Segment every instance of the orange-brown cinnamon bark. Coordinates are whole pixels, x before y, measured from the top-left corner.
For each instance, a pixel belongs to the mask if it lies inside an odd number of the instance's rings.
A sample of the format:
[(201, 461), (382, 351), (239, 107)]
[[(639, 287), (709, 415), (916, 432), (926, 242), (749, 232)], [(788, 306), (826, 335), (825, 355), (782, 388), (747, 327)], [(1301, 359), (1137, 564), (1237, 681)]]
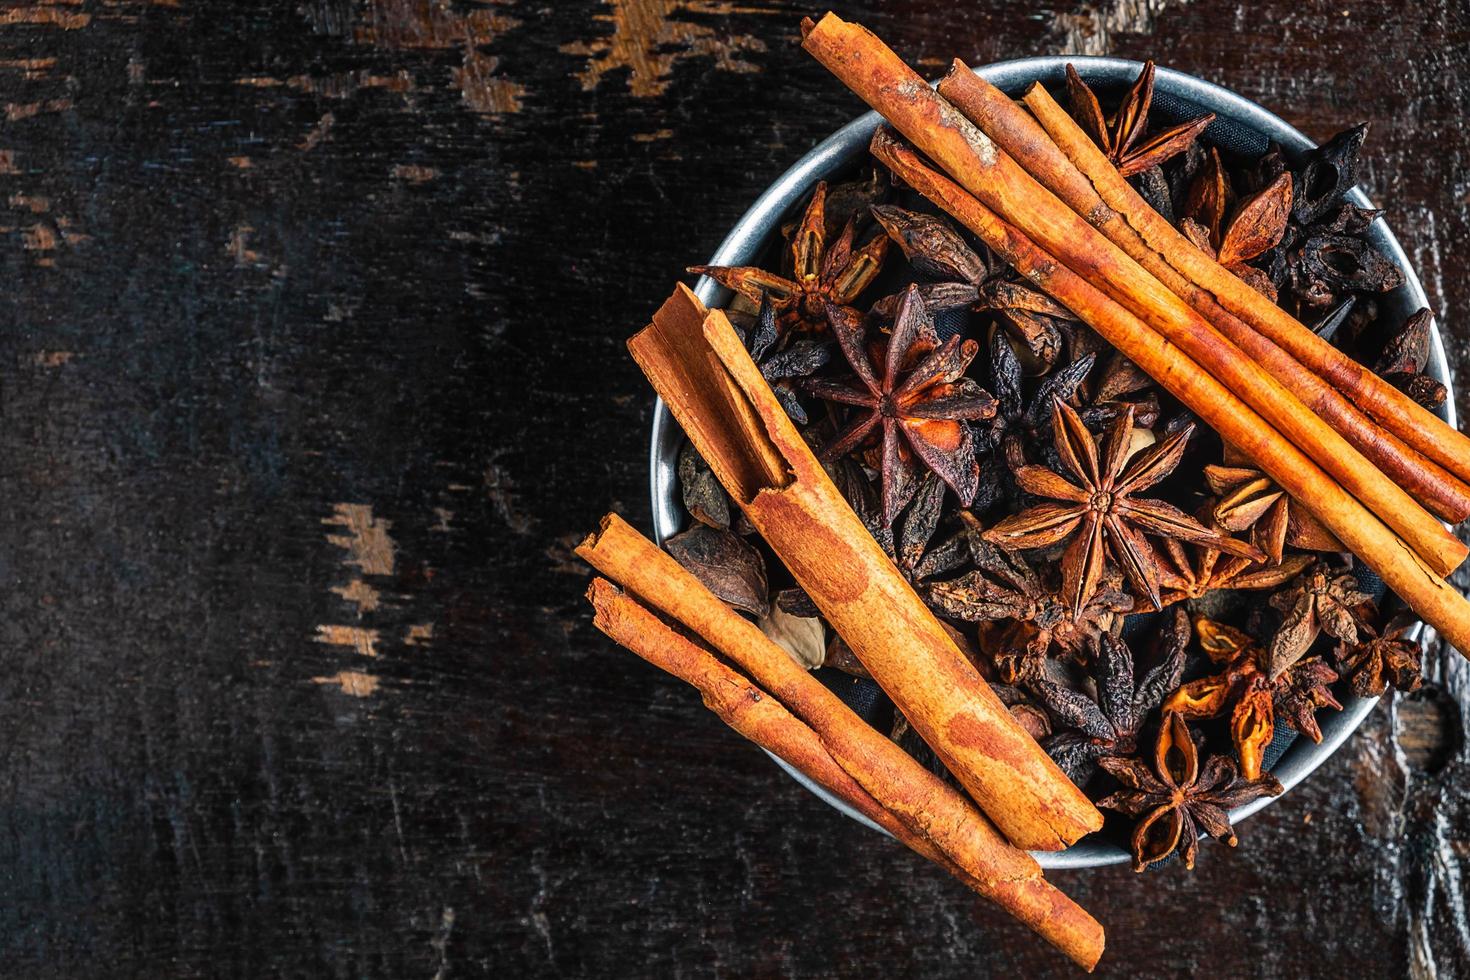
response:
[[(1165, 241), (1157, 252), (1115, 211), (1102, 200), (1092, 182), (1072, 162), (1032, 114), (958, 60), (937, 90), (1028, 172), (1187, 303), (1353, 445), (1369, 461), (1440, 518), (1456, 523), (1470, 516), (1470, 486), (1399, 439), (1290, 354), (1219, 304), (1214, 296), (1181, 274), (1163, 252), (1175, 247), (1195, 248), (1179, 235), (1177, 244)], [(1074, 143), (1090, 141), (1040, 85), (1032, 85), (1024, 101), (1052, 129), (1070, 129), (1074, 152), (1088, 155), (1090, 170), (1112, 165), (1099, 150), (1089, 154)]]
[(1159, 214), (1103, 159), (1087, 151), (1096, 149), (1065, 112), (1049, 110), (1056, 103), (1036, 87), (1025, 100), (1052, 139), (1089, 180), (1107, 207), (1118, 213), (1143, 242), (1224, 308), (1280, 347), (1308, 369), (1323, 378), (1401, 440), (1464, 481), (1470, 481), (1470, 439), (1319, 336), (1192, 244)]
[[(992, 900), (1090, 971), (1103, 952), (1103, 929), (1090, 915), (1045, 881), (1033, 858), (1009, 844), (963, 797), (867, 725), (763, 635), (738, 646), (766, 668), (779, 670), (778, 661), (792, 666), (805, 680), (805, 699), (836, 702), (820, 724), (812, 724), (683, 635), (674, 631), (632, 596), (600, 577), (588, 590), (598, 628), (635, 654), (699, 689), (705, 704), (733, 729), (789, 763), (921, 855), (940, 864), (975, 891)], [(704, 589), (700, 584), (644, 577), (639, 580), (652, 589)], [(872, 750), (851, 758), (853, 742), (872, 741)], [(647, 561), (647, 549), (658, 550), (647, 539), (631, 548)], [(732, 612), (730, 625), (750, 624)]]
[(1277, 482), (1370, 567), (1427, 622), (1461, 652), (1470, 651), (1470, 602), (1408, 548), (1389, 528), (1251, 408), (1141, 320), (1059, 262), (949, 178), (923, 163), (916, 153), (882, 129), (873, 137), (873, 153), (903, 180), (977, 235), (987, 246), (1099, 333)]
[[(680, 286), (647, 327), (629, 342), (630, 351), (714, 472), (730, 493), (859, 660), (984, 811), (1014, 844), (1030, 849), (1057, 850), (1101, 826), (1101, 815), (1012, 717), (858, 519), (790, 421), (721, 311), (707, 312), (687, 288)], [(741, 476), (746, 469), (732, 455), (778, 460), (766, 485)], [(744, 402), (737, 416), (719, 414), (730, 399)]]
[(976, 197), (1063, 263), (1163, 334), (1323, 466), (1349, 491), (1398, 533), (1434, 571), (1444, 575), (1463, 560), (1468, 550), (1417, 502), (1361, 455), (1355, 448), (1166, 287), (1035, 180), (870, 32), (830, 14), (805, 33), (804, 47)]

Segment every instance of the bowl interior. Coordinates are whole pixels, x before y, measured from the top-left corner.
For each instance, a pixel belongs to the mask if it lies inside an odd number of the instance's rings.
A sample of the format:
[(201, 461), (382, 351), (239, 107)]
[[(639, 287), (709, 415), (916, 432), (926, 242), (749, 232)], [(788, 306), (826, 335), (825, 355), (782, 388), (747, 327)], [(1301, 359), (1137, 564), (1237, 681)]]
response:
[[(799, 204), (817, 182), (840, 174), (866, 158), (868, 141), (882, 120), (872, 111), (837, 131), (806, 154), (762, 194), (734, 227), (707, 264), (740, 265), (756, 261), (778, 231), (784, 214)], [(1189, 75), (1159, 67), (1155, 79), (1155, 106), (1159, 112), (1184, 119), (1212, 111), (1217, 118), (1204, 137), (1240, 152), (1264, 153), (1270, 141), (1280, 144), (1289, 155), (1311, 149), (1315, 144), (1275, 115), (1231, 91)], [(1118, 92), (1131, 85), (1143, 66), (1138, 62), (1112, 58), (1038, 57), (996, 63), (976, 69), (977, 74), (1014, 96), (1035, 80), (1052, 87), (1062, 84), (1066, 65), (1071, 62), (1085, 81), (1102, 93)], [(677, 457), (685, 437), (660, 401), (655, 405), (650, 462), (654, 529), (658, 542), (680, 531), (687, 521), (677, 488)], [(1298, 738), (1271, 770), (1288, 791), (1324, 762), (1361, 723), (1378, 699), (1345, 698), (1343, 711), (1321, 718), (1322, 743)], [(1381, 218), (1369, 230), (1370, 241), (1404, 272), (1404, 285), (1380, 300), (1381, 315), (1397, 321), (1430, 304), (1402, 249)], [(1110, 841), (1087, 839), (1062, 852), (1037, 852), (1036, 858), (1046, 868), (1089, 867), (1127, 862), (1130, 855)], [(777, 758), (791, 776), (838, 810), (880, 832), (884, 831)], [(1438, 325), (1433, 327), (1428, 373), (1448, 386), (1451, 380)], [(694, 291), (705, 304), (716, 307), (727, 301), (729, 293), (707, 278), (702, 278)], [(1232, 818), (1237, 823), (1280, 797), (1265, 798), (1233, 811)], [(1454, 426), (1453, 389), (1438, 413)], [(1372, 207), (1363, 191), (1354, 188), (1346, 199), (1361, 207)]]

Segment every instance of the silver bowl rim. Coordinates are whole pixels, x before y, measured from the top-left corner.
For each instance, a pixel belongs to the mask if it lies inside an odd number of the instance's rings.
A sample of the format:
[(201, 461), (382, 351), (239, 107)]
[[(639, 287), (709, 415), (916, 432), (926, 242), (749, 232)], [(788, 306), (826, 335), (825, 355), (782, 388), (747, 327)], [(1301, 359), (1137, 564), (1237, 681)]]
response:
[[(818, 180), (829, 178), (859, 159), (881, 119), (877, 112), (868, 112), (824, 139), (775, 180), (734, 226), (706, 264), (738, 265), (753, 261), (788, 209), (800, 201)], [(1155, 90), (1186, 99), (1215, 114), (1248, 125), (1292, 153), (1312, 149), (1316, 144), (1276, 115), (1231, 90), (1186, 73), (1160, 66), (1156, 71)], [(1106, 85), (1130, 84), (1144, 66), (1142, 62), (1109, 57), (1039, 56), (993, 63), (975, 69), (976, 73), (1012, 95), (1035, 79), (1052, 86), (1061, 82), (1069, 62), (1088, 83)], [(1319, 744), (1299, 737), (1272, 769), (1286, 791), (1279, 797), (1259, 799), (1230, 813), (1236, 824), (1281, 798), (1326, 761), (1362, 723), (1379, 699), (1347, 698), (1342, 711), (1327, 717), (1321, 724), (1323, 738)], [(655, 404), (651, 437), (650, 470), (654, 533), (660, 543), (683, 527), (686, 518), (677, 493), (676, 458), (684, 436), (660, 399)], [(1404, 272), (1405, 284), (1385, 299), (1384, 305), (1402, 316), (1430, 305), (1421, 284), (1396, 238), (1380, 217), (1370, 229), (1370, 240)], [(1100, 867), (1128, 862), (1127, 851), (1107, 841), (1084, 840), (1061, 852), (1033, 852), (1046, 869)], [(1451, 426), (1456, 425), (1452, 380), (1437, 322), (1432, 329), (1428, 373), (1452, 389), (1439, 413)], [(773, 759), (799, 783), (842, 813), (881, 833), (886, 832), (774, 755)], [(730, 295), (710, 279), (702, 276), (694, 291), (707, 306), (719, 306)], [(1353, 188), (1346, 199), (1364, 208), (1373, 206), (1361, 188)]]

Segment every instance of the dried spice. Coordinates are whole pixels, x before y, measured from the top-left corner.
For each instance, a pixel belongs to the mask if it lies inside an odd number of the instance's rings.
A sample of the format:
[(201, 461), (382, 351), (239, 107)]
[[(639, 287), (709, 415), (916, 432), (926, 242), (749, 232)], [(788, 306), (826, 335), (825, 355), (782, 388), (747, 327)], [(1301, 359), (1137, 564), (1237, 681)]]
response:
[(1352, 690), (1357, 696), (1367, 698), (1381, 696), (1389, 686), (1408, 693), (1421, 686), (1422, 645), (1418, 639), (1411, 639), (1409, 635), (1416, 628), (1413, 614), (1401, 614), (1388, 621), (1380, 635), (1367, 626), (1359, 627), (1368, 637), (1355, 643), (1339, 643), (1335, 656), (1341, 672), (1349, 677)]
[(1131, 176), (1159, 165), (1187, 148), (1213, 120), (1213, 114), (1206, 115), (1145, 138), (1153, 92), (1155, 65), (1149, 60), (1111, 120), (1106, 118), (1096, 97), (1069, 63), (1066, 82), (1072, 114), (1124, 176)]
[(824, 400), (863, 409), (823, 450), (823, 459), (836, 459), (860, 447), (876, 433), (881, 439), (881, 496), (884, 522), (891, 524), (914, 491), (917, 460), (940, 476), (966, 506), (973, 500), (980, 479), (973, 434), (965, 422), (992, 417), (997, 409), (994, 398), (963, 374), (978, 351), (976, 342), (955, 337), (941, 343), (916, 288), (911, 286), (903, 298), (885, 348), (877, 353), (870, 350), (861, 316), (829, 306), (832, 330), (856, 376), (845, 380), (809, 380), (806, 389)]
[[(1195, 416), (1140, 368), (910, 189), (919, 185), (878, 171), (820, 190), (783, 230), (789, 244), (770, 268), (707, 270), (743, 296), (732, 316), (760, 370), (865, 526), (1027, 731), (1037, 737), (1072, 779), (1107, 794), (1109, 779), (1090, 780), (1102, 758), (1117, 770), (1159, 731), (1170, 740), (1168, 770), (1140, 763), (1159, 802), (1138, 811), (1135, 860), (1146, 865), (1180, 850), (1192, 864), (1196, 833), (1235, 802), (1274, 791), (1261, 758), (1278, 722), (1320, 739), (1316, 716), (1348, 690), (1367, 696), (1418, 685), (1420, 653), (1406, 616), (1386, 623), (1355, 583), (1318, 558), (1346, 548), (1265, 474), (1207, 432), (1194, 437)], [(1423, 405), (1440, 405), (1445, 389), (1426, 374), (1433, 323), (1426, 309), (1398, 326), (1381, 324), (1381, 293), (1400, 282), (1397, 269), (1367, 238), (1377, 213), (1345, 199), (1360, 171), (1361, 126), (1298, 158), (1274, 149), (1251, 161), (1201, 140), (1209, 117), (1177, 125), (1149, 119), (1154, 71), (1149, 64), (1114, 113), (1071, 73), (1072, 113), (1139, 193), (1200, 249)], [(724, 542), (705, 564), (741, 609), (757, 609), (765, 587), (765, 628), (775, 624), (803, 664), (866, 678), (869, 674), (779, 564), (760, 587)], [(750, 529), (697, 456), (686, 451), (677, 467), (686, 508), (705, 531), (737, 537)], [(1214, 672), (1181, 685), (1192, 618)], [(941, 763), (896, 712), (902, 747), (939, 771)], [(875, 723), (887, 726), (888, 704), (874, 687)], [(905, 263), (879, 268), (892, 244), (904, 253)], [(1181, 726), (1198, 758), (1184, 766)], [(1324, 632), (1337, 642), (1324, 660), (1319, 639)], [(1191, 732), (1188, 721), (1226, 718)]]
[(1062, 558), (1063, 596), (1077, 612), (1086, 604), (1102, 575), (1105, 547), (1135, 587), (1147, 597), (1155, 609), (1162, 608), (1158, 561), (1144, 534), (1210, 544), (1228, 553), (1260, 558), (1259, 550), (1210, 530), (1172, 504), (1136, 496), (1164, 479), (1177, 466), (1193, 429), (1192, 425), (1130, 459), (1132, 412), (1127, 410), (1109, 429), (1101, 450), (1074, 410), (1058, 400), (1053, 416), (1054, 444), (1064, 468), (1077, 480), (1077, 484), (1042, 466), (1024, 465), (1015, 471), (1017, 482), (1029, 492), (1061, 503), (1044, 503), (998, 523), (986, 536), (1003, 547), (1026, 550), (1069, 542)]
[(1444, 402), (1447, 392), (1443, 384), (1424, 373), (1429, 357), (1433, 315), (1426, 307), (1411, 315), (1397, 333), (1389, 340), (1374, 367), (1375, 371), (1426, 408), (1434, 409)]
[(1290, 589), (1272, 596), (1269, 604), (1283, 614), (1283, 623), (1270, 642), (1266, 663), (1270, 675), (1273, 679), (1300, 660), (1322, 632), (1348, 644), (1357, 643), (1360, 626), (1373, 614), (1373, 599), (1359, 590), (1356, 578), (1345, 570), (1333, 570), (1319, 560), (1303, 573)]
[(697, 524), (692, 528), (667, 540), (664, 546), (679, 564), (689, 571), (714, 594), (732, 606), (760, 618), (767, 616), (771, 612), (765, 563), (760, 553), (735, 534), (727, 530)]
[(1022, 445), (1035, 443), (1044, 433), (1049, 434), (1053, 403), (1058, 400), (1069, 402), (1074, 399), (1095, 362), (1093, 354), (1082, 355), (1064, 367), (1058, 367), (1044, 378), (1031, 398), (1026, 397), (1022, 367), (1006, 335), (998, 331), (990, 338), (990, 388), (997, 400), (997, 412), (991, 419), (976, 425), (978, 452), (992, 451), (982, 468), (981, 483), (973, 504), (976, 512), (985, 512), (1002, 500), (1019, 499), (1019, 491), (1012, 475), (1013, 466), (1021, 463)]
[(1132, 834), (1133, 869), (1138, 873), (1179, 851), (1188, 870), (1194, 867), (1201, 830), (1233, 847), (1239, 842), (1229, 820), (1229, 810), (1264, 796), (1276, 796), (1284, 789), (1269, 772), (1254, 778), (1242, 778), (1228, 756), (1212, 755), (1201, 768), (1198, 749), (1184, 720), (1178, 714), (1166, 714), (1154, 749), (1152, 766), (1137, 759), (1103, 758), (1099, 763), (1126, 787), (1099, 801), (1098, 806), (1122, 812), (1138, 820)]
[(1027, 694), (1018, 688), (1002, 684), (992, 684), (992, 689), (1007, 707), (1010, 714), (1035, 740), (1042, 741), (1052, 734), (1052, 728), (1050, 719), (1045, 709), (1033, 702)]
[(768, 295), (774, 305), (782, 333), (798, 330), (817, 333), (825, 329), (828, 306), (843, 307), (853, 302), (879, 274), (889, 241), (885, 235), (878, 235), (860, 247), (855, 247), (856, 215), (851, 217), (836, 241), (828, 242), (825, 214), (827, 184), (819, 183), (790, 243), (792, 271), (789, 278), (757, 267), (690, 266), (688, 270), (691, 274), (706, 275), (757, 305)]
[(757, 620), (757, 625), (763, 633), (784, 650), (799, 664), (810, 670), (822, 666), (826, 660), (827, 652), (825, 629), (820, 619), (794, 616), (776, 606), (769, 609), (768, 613)]
[(1275, 565), (1259, 562), (1247, 557), (1226, 554), (1207, 543), (1183, 543), (1170, 537), (1162, 542), (1168, 561), (1160, 564), (1160, 575), (1163, 588), (1162, 601), (1164, 606), (1187, 600), (1199, 600), (1215, 590), (1259, 590), (1276, 588), (1299, 574), (1312, 560), (1309, 555), (1292, 556)]
[[(1201, 200), (1202, 210), (1206, 211), (1216, 230), (1212, 233), (1207, 227), (1190, 218), (1184, 219), (1183, 230), (1193, 243), (1260, 292), (1276, 300), (1276, 287), (1265, 271), (1248, 264), (1279, 244), (1286, 232), (1291, 208), (1292, 181), (1288, 174), (1282, 173), (1267, 187), (1240, 204), (1229, 224), (1221, 228), (1215, 208), (1216, 200), (1222, 205), (1224, 197), (1216, 186), (1207, 205)], [(1216, 153), (1211, 160), (1222, 181), (1224, 172), (1219, 170), (1219, 159)]]
[(786, 413), (798, 424), (805, 424), (809, 421), (797, 393), (797, 382), (814, 374), (830, 362), (834, 354), (834, 344), (827, 340), (804, 338), (793, 340), (778, 349), (779, 332), (777, 322), (776, 305), (767, 292), (762, 297), (759, 310), (747, 344), (753, 359), (760, 365), (761, 371)]
[(1065, 685), (1038, 679), (1032, 686), (1041, 702), (1065, 729), (1043, 743), (1048, 753), (1074, 782), (1082, 785), (1091, 777), (1097, 760), (1105, 756), (1120, 758), (1135, 756), (1139, 748), (1138, 737), (1147, 718), (1167, 694), (1178, 687), (1185, 663), (1185, 652), (1190, 639), (1189, 619), (1180, 609), (1166, 619), (1159, 636), (1159, 649), (1155, 666), (1135, 681), (1137, 671), (1132, 652), (1123, 640), (1105, 633), (1098, 637), (1093, 675), (1097, 693), (1094, 699)]
[[(1062, 348), (1062, 331), (1059, 324), (1076, 322), (1069, 311), (1041, 292), (1027, 285), (1007, 269), (998, 273), (966, 243), (954, 229), (939, 218), (893, 206), (874, 207), (874, 216), (903, 252), (911, 267), (919, 275), (936, 281), (920, 285), (920, 293), (931, 313), (965, 307), (977, 313), (992, 313), (1025, 348), (1032, 363), (1046, 369), (1054, 363)], [(875, 316), (891, 316), (900, 297), (890, 297), (874, 305)]]
[(1358, 181), (1360, 165), (1359, 156), (1366, 137), (1367, 125), (1363, 124), (1333, 136), (1329, 142), (1310, 154), (1305, 167), (1293, 176), (1295, 188), (1294, 196), (1293, 217), (1297, 223), (1304, 226), (1313, 224), (1336, 208), (1346, 194)]
[(927, 601), (943, 614), (962, 621), (1001, 625), (1000, 629), (989, 630), (990, 648), (1000, 678), (1007, 684), (1025, 684), (1043, 677), (1047, 658), (1054, 653), (1070, 658), (1082, 654), (1098, 633), (1111, 628), (1117, 616), (1132, 611), (1134, 599), (1116, 587), (1121, 582), (1116, 573), (1108, 572), (1079, 611), (1050, 588), (1021, 558), (990, 543), (976, 522), (969, 530), (967, 541), (976, 569), (955, 580), (929, 583), (923, 593)]
[(1214, 662), (1224, 667), (1219, 673), (1188, 682), (1172, 694), (1162, 705), (1164, 713), (1175, 712), (1188, 721), (1216, 718), (1230, 710), (1230, 733), (1243, 774), (1250, 780), (1260, 775), (1265, 750), (1274, 735), (1278, 699), (1290, 698), (1291, 719), (1296, 730), (1320, 743), (1321, 732), (1311, 714), (1302, 715), (1302, 707), (1309, 702), (1316, 707), (1342, 708), (1325, 687), (1338, 679), (1318, 658), (1303, 659), (1273, 679), (1266, 671), (1266, 651), (1251, 637), (1238, 629), (1199, 616), (1193, 621), (1200, 648)]
[[(1211, 148), (1206, 155), (1203, 163), (1190, 186), (1184, 209), (1185, 222), (1180, 227), (1197, 246), (1218, 244), (1221, 240), (1223, 222), (1233, 194), (1229, 177), (1226, 172), (1218, 150)], [(1192, 228), (1199, 228), (1197, 232), (1191, 233)]]
[(931, 553), (930, 544), (942, 517), (946, 485), (935, 473), (931, 472), (924, 475), (899, 525), (895, 543), (895, 562), (911, 581), (926, 577), (942, 567), (946, 559)]
[(1110, 424), (1125, 409), (1131, 406), (1134, 413), (1134, 425), (1141, 429), (1151, 430), (1159, 420), (1160, 406), (1153, 380), (1130, 360), (1115, 350), (1104, 363), (1097, 376), (1088, 386), (1089, 390), (1086, 403), (1078, 412), (1090, 429)]
[(726, 529), (730, 526), (731, 515), (729, 499), (723, 488), (708, 466), (691, 445), (686, 445), (680, 452), (678, 463), (678, 474), (683, 503), (689, 514), (698, 521), (713, 528)]
[(1211, 491), (1219, 497), (1213, 510), (1214, 519), (1222, 529), (1232, 533), (1251, 530), (1253, 544), (1266, 554), (1272, 563), (1281, 564), (1287, 545), (1309, 551), (1346, 551), (1345, 547), (1310, 514), (1298, 505), (1257, 468), (1237, 465), (1209, 465), (1204, 468), (1204, 475)]

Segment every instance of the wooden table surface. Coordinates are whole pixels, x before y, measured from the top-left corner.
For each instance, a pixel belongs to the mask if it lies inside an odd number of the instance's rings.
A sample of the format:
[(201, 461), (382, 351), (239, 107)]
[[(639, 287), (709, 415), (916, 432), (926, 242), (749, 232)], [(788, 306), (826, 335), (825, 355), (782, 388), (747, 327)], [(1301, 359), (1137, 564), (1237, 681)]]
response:
[[(772, 178), (861, 107), (795, 46), (803, 5), (783, 0), (8, 0), (0, 9), (0, 413), (0, 565), (5, 581), (0, 673), (0, 974), (7, 976), (469, 977), (1070, 976), (1064, 962), (938, 871), (826, 808), (708, 715), (689, 691), (616, 649), (591, 628), (572, 545), (611, 507), (647, 527), (649, 391), (621, 344)], [(1137, 877), (1124, 867), (1053, 876), (1109, 927), (1105, 976), (1470, 976), (1470, 770), (1463, 738), (1470, 672), (1452, 651), (1436, 651), (1424, 695), (1384, 705), (1313, 780), (1243, 826), (1241, 848), (1205, 847), (1199, 867)], [(1065, 51), (1147, 57), (1233, 87), (1319, 138), (1362, 119), (1372, 122), (1366, 182), (1422, 275), (1462, 376), (1470, 365), (1469, 16), (1462, 0), (1166, 0), (871, 2), (843, 6), (933, 75), (955, 54), (978, 62)]]

